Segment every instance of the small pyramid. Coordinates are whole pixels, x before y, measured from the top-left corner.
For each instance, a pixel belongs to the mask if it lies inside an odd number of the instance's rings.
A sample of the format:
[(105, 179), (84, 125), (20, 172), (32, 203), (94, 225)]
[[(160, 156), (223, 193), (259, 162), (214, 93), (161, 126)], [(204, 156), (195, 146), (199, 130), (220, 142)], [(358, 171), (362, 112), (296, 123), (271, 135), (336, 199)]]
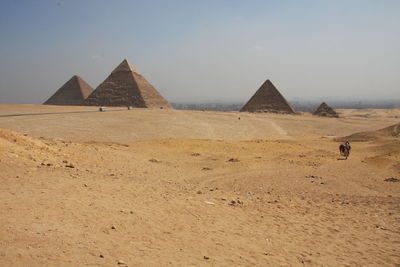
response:
[(264, 83), (241, 109), (240, 112), (268, 112), (275, 113), (292, 114), (296, 112), (294, 110), (286, 100), (280, 93), (270, 80), (266, 80)]
[(90, 85), (86, 83), (83, 79), (76, 75), (75, 75), (68, 81), (51, 96), (48, 100), (43, 103), (46, 105), (83, 105), (86, 98), (92, 93), (93, 89)]
[(324, 102), (311, 114), (318, 116), (329, 117), (334, 117), (338, 118), (339, 116), (337, 112), (332, 108), (329, 106)]
[(161, 96), (157, 90), (144, 78), (132, 64), (125, 59), (114, 69), (111, 73), (93, 92), (85, 101), (85, 105), (106, 106), (130, 106), (142, 108), (172, 108), (169, 102)]

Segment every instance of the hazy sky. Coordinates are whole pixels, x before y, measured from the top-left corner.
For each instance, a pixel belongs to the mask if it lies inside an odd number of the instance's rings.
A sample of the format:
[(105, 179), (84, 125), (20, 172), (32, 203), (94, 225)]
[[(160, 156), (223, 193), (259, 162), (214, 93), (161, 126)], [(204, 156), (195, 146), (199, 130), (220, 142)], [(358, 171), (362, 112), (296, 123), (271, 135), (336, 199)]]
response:
[(247, 101), (266, 79), (270, 79), (288, 99), (302, 99), (345, 98), (365, 100), (372, 99), (400, 99), (400, 1), (370, 0), (268, 1), (210, 0), (110, 1), (92, 0), (44, 1), (0, 0), (0, 103), (42, 103), (73, 75), (78, 74), (95, 89), (125, 57), (132, 62), (148, 80), (170, 101)]

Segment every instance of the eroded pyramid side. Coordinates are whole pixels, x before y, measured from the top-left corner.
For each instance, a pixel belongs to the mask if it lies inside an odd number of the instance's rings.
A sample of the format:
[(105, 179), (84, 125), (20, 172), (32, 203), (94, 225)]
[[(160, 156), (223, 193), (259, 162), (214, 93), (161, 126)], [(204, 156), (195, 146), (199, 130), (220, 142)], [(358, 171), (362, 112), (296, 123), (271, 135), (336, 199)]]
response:
[(143, 98), (142, 98), (138, 87), (133, 78), (132, 73), (126, 72), (113, 72), (101, 83), (85, 101), (85, 105), (104, 106), (133, 106), (135, 107), (146, 108)]
[(134, 79), (140, 91), (142, 97), (145, 103), (145, 106), (149, 108), (157, 108), (161, 107), (166, 108), (173, 108), (171, 104), (149, 83), (143, 76), (137, 73), (133, 73)]
[(84, 100), (93, 92), (93, 88), (87, 83), (83, 79), (76, 75), (75, 75), (69, 80), (52, 95), (49, 99), (44, 102), (45, 105), (84, 105)]
[(270, 80), (267, 80), (256, 92), (244, 106), (242, 107), (241, 112), (266, 112), (277, 113), (292, 114), (296, 112), (294, 110), (272, 83)]

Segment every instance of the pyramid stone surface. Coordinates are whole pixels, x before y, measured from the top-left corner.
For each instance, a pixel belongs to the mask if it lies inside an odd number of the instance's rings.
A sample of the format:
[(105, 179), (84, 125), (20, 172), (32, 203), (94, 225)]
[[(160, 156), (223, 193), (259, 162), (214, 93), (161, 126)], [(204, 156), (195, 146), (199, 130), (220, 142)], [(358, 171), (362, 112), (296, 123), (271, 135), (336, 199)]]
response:
[(324, 102), (313, 112), (313, 115), (319, 116), (330, 117), (339, 117), (338, 113), (332, 108), (329, 106)]
[(294, 110), (286, 100), (275, 87), (270, 80), (267, 80), (256, 92), (244, 106), (242, 107), (241, 112), (266, 112), (277, 113), (292, 114), (296, 112)]
[(112, 72), (93, 92), (85, 101), (85, 105), (108, 106), (130, 106), (142, 108), (172, 108), (169, 102), (161, 96), (159, 92), (143, 77), (133, 65), (126, 60), (123, 60), (121, 64), (116, 68)]
[(93, 89), (90, 85), (86, 83), (83, 79), (76, 75), (75, 75), (68, 81), (52, 95), (49, 99), (44, 102), (45, 105), (84, 105), (84, 100), (92, 93)]

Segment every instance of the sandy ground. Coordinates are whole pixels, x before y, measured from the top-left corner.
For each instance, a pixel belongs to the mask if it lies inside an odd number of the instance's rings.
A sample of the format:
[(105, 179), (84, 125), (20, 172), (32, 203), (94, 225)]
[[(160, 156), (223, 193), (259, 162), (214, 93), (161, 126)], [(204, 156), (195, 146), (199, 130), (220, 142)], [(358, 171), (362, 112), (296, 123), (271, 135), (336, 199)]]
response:
[(63, 107), (32, 105), (0, 105), (0, 248), (0, 266), (325, 266), (400, 266), (400, 181), (400, 138), (384, 135), (367, 142), (353, 142), (351, 156), (345, 161), (338, 154), (338, 143), (333, 138), (365, 131), (375, 131), (399, 122), (400, 110), (339, 110), (343, 118), (338, 119), (320, 118), (309, 115), (285, 115), (165, 110), (110, 110), (98, 113), (94, 107)]

